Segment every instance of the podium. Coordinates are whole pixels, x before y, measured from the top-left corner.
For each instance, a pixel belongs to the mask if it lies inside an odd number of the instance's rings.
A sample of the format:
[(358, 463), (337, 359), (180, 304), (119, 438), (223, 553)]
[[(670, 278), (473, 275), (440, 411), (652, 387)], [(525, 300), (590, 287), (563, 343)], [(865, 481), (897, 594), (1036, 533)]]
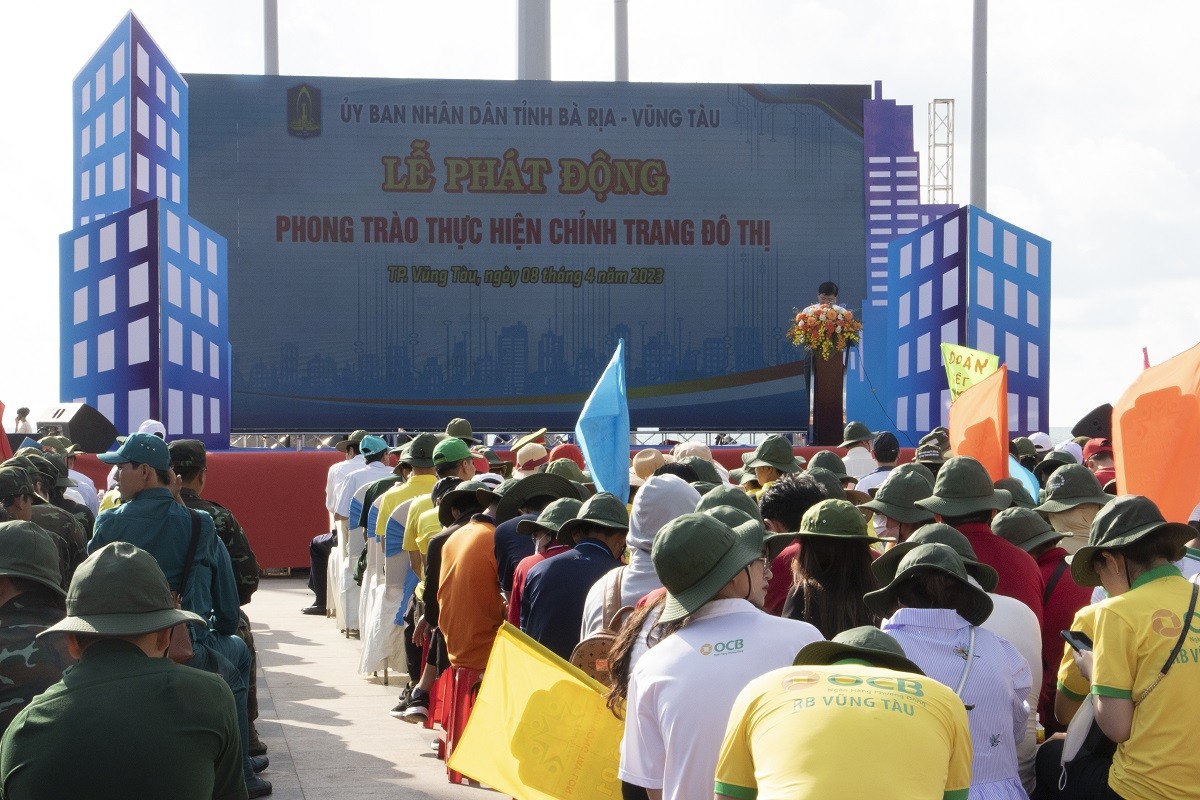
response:
[(845, 368), (842, 352), (833, 351), (827, 359), (815, 351), (810, 351), (811, 370), (813, 387), (811, 398), (811, 404), (813, 411), (813, 444), (823, 446), (835, 446), (841, 443), (844, 429), (843, 391)]

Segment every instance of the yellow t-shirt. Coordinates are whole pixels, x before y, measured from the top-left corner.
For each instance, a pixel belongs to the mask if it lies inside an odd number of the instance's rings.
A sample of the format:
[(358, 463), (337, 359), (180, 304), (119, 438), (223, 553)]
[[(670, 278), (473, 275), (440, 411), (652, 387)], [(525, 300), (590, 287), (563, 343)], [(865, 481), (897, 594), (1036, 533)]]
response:
[(98, 513), (114, 508), (121, 504), (121, 498), (118, 489), (114, 488), (106, 491), (100, 501), (97, 514)]
[[(804, 800), (808, 798), (861, 798), (886, 797), (890, 800), (923, 800), (940, 796), (960, 800), (968, 796), (971, 777), (972, 747), (965, 705), (948, 687), (923, 675), (855, 664), (800, 666), (774, 670), (754, 680), (740, 693), (732, 709), (715, 776), (715, 793), (742, 800)], [(880, 760), (873, 758), (869, 749), (853, 752), (865, 742), (904, 742), (904, 757)]]
[(433, 509), (432, 496), (427, 492), (425, 495), (415, 498), (409, 506), (402, 547), (405, 551), (412, 552), (420, 551), (424, 555), (424, 550), (419, 547), (417, 542), (421, 515), (426, 511)]
[(439, 516), (439, 508), (431, 507), (420, 514), (417, 524), (416, 547), (423, 556), (428, 553), (428, 545), (431, 538), (443, 529)]
[[(1122, 797), (1172, 799), (1195, 795), (1200, 785), (1200, 760), (1195, 759), (1196, 720), (1200, 718), (1200, 617), (1194, 616), (1180, 652), (1168, 673), (1147, 698), (1135, 703), (1130, 738), (1118, 746), (1109, 775), (1109, 786)], [(1178, 640), (1193, 586), (1172, 563), (1142, 573), (1128, 592), (1100, 602), (1096, 623), (1092, 694), (1103, 697), (1138, 699), (1157, 677)]]
[[(1082, 701), (1090, 690), (1090, 683), (1079, 671), (1075, 663), (1070, 646), (1063, 641), (1062, 658), (1058, 672), (1058, 691), (1076, 702)], [(1085, 634), (1095, 642), (1096, 617), (1099, 607), (1098, 603), (1082, 607), (1076, 614), (1071, 626), (1071, 630), (1079, 631)]]
[(437, 479), (435, 475), (411, 475), (408, 480), (403, 483), (395, 485), (377, 499), (379, 510), (376, 520), (375, 536), (381, 540), (385, 541), (387, 525), (393, 511), (404, 502), (422, 494), (429, 495)]

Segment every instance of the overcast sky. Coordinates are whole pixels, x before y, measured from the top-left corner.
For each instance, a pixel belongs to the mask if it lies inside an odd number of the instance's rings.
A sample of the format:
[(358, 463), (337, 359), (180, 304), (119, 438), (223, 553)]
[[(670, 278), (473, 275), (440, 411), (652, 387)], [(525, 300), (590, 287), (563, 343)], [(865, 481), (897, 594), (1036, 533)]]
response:
[[(1051, 240), (1053, 249), (1051, 424), (1067, 427), (1096, 404), (1116, 401), (1141, 367), (1143, 345), (1157, 364), (1200, 340), (1200, 286), (1191, 238), (1200, 221), (1196, 143), (1200, 136), (1194, 3), (1159, 1), (1138, 7), (1106, 0), (1005, 0), (990, 3), (989, 211)], [(633, 81), (862, 84), (882, 80), (885, 96), (916, 107), (918, 149), (924, 151), (926, 108), (932, 98), (957, 99), (956, 203), (969, 199), (971, 1), (963, 0), (743, 0), (630, 0), (630, 77)], [(0, 57), (4, 122), (0, 127), (0, 170), (7, 199), (0, 217), (4, 310), (0, 323), (8, 357), (0, 381), (7, 426), (19, 404), (39, 410), (58, 401), (58, 235), (71, 226), (71, 78), (129, 9), (128, 1), (72, 0), (65, 2), (8, 4)], [(283, 74), (386, 77), (509, 79), (516, 78), (516, 0), (446, 0), (438, 4), (373, 0), (280, 0), (280, 67)], [(262, 6), (257, 0), (157, 0), (135, 4), (133, 10), (180, 72), (258, 73), (262, 72)], [(553, 78), (608, 81), (613, 77), (612, 0), (559, 0), (553, 4)]]

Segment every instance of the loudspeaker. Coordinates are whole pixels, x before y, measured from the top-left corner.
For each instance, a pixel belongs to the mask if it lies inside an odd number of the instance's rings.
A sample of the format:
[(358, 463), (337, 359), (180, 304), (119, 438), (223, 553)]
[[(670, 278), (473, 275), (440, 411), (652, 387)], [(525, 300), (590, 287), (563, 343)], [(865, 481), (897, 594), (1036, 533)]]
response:
[(38, 438), (49, 435), (59, 435), (68, 438), (84, 452), (95, 453), (105, 453), (118, 437), (118, 431), (108, 419), (92, 406), (81, 403), (66, 403), (46, 409), (38, 418), (36, 425)]

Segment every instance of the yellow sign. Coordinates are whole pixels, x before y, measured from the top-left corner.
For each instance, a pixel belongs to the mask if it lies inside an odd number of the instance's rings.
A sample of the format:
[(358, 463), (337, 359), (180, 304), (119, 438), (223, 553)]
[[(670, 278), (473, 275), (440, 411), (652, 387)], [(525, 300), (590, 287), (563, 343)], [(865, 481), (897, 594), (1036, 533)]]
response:
[(970, 386), (995, 372), (999, 366), (999, 359), (997, 355), (973, 349), (964, 346), (942, 343), (941, 349), (952, 399), (957, 399), (960, 393)]
[(618, 800), (622, 796), (617, 773), (623, 725), (606, 707), (603, 686), (508, 623), (498, 632), (477, 699), (464, 734), (451, 755), (448, 767), (507, 795), (525, 800)]

